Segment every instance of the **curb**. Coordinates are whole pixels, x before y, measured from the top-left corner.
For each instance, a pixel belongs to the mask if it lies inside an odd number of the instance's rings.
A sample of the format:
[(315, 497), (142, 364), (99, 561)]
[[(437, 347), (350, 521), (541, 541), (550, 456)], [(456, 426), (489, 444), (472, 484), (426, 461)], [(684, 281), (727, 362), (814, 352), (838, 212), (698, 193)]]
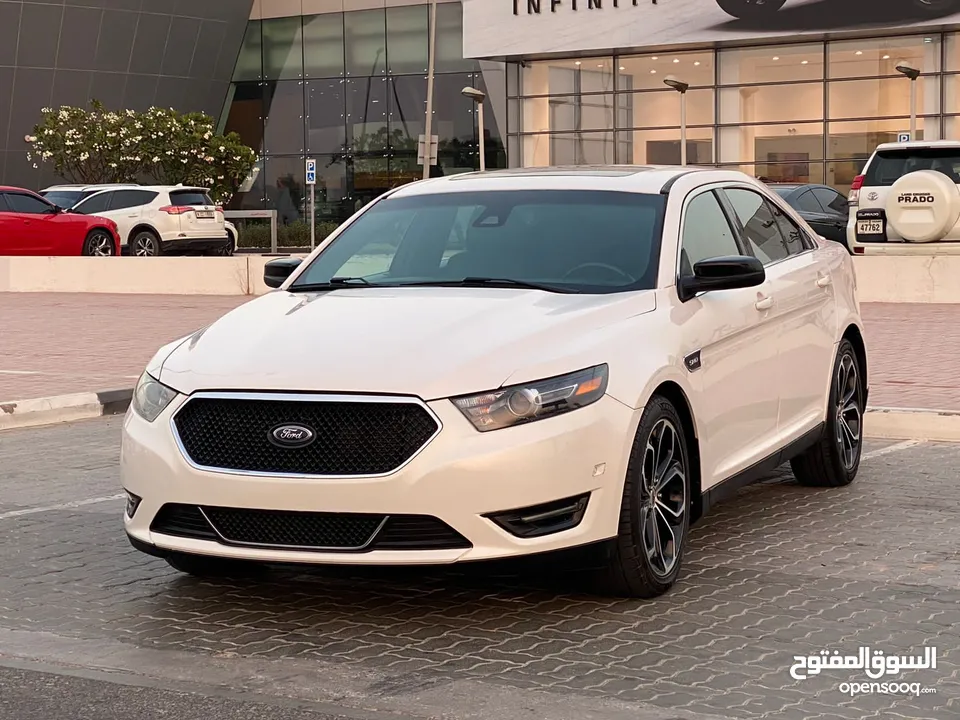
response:
[(0, 402), (0, 431), (4, 430), (49, 425), (125, 413), (132, 399), (133, 389), (126, 389), (72, 394), (18, 401)]
[[(0, 402), (0, 431), (4, 430), (42, 426), (125, 413), (132, 399), (133, 389), (126, 389), (65, 395), (11, 402)], [(868, 407), (864, 417), (864, 437), (874, 439), (943, 441), (948, 442), (960, 442), (960, 411), (907, 408)]]

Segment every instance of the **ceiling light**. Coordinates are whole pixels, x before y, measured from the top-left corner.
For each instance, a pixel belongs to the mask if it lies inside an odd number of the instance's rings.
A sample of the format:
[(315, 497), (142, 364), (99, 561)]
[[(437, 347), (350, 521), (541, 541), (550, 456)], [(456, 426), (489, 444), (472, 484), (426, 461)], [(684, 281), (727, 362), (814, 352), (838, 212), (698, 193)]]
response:
[(780, 58), (778, 56), (774, 56), (772, 59), (775, 61), (779, 60)]
[(656, 74), (656, 70), (652, 70), (651, 69), (650, 74)]
[(694, 64), (695, 66), (699, 66), (701, 64), (700, 61), (695, 61)]
[(888, 55), (883, 55), (882, 59), (886, 60), (890, 59), (890, 56)]
[(858, 50), (855, 54), (859, 56), (863, 54), (863, 51)]
[(581, 66), (582, 63), (580, 61), (576, 61), (575, 64), (577, 66)]
[(810, 61), (804, 60), (800, 62), (802, 63), (800, 64), (805, 65)]
[(619, 69), (620, 71), (624, 71), (627, 69), (623, 66), (620, 66)]
[(653, 56), (651, 59), (655, 61), (658, 60), (658, 56)]
[(679, 63), (680, 61), (679, 59), (675, 58), (673, 61), (673, 63)]
[(604, 68), (605, 66), (605, 65), (601, 63), (602, 64), (598, 64), (599, 69), (600, 68)]

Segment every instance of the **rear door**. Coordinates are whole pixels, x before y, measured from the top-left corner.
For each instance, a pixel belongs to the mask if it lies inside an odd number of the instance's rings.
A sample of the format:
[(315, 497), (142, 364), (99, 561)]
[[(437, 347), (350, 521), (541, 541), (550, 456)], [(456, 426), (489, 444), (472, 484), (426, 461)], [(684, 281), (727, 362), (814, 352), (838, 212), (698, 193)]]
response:
[(180, 231), (186, 239), (211, 239), (226, 238), (226, 233), (223, 214), (218, 210), (205, 190), (196, 188), (180, 188), (169, 191), (171, 205), (179, 208)]
[(19, 215), (15, 213), (8, 203), (4, 193), (0, 193), (0, 256), (10, 256), (22, 254), (24, 239), (22, 234), (23, 222)]
[(126, 247), (135, 227), (142, 221), (144, 206), (148, 205), (156, 199), (159, 194), (155, 191), (133, 189), (113, 191), (107, 212), (98, 214), (105, 216), (117, 223), (122, 246)]
[(826, 274), (819, 253), (826, 252), (795, 223), (777, 204), (753, 189), (729, 187), (722, 192), (739, 220), (741, 235), (749, 251), (763, 262), (771, 290), (773, 320), (780, 329), (777, 383), (780, 388), (780, 403), (777, 422), (780, 443), (785, 444), (811, 429), (824, 419), (826, 396), (830, 382), (837, 322), (830, 275)]

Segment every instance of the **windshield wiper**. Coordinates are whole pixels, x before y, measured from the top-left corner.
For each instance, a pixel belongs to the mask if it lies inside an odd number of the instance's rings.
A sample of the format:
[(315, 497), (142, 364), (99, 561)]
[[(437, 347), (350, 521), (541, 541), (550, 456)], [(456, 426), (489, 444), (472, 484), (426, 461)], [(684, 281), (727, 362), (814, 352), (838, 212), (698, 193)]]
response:
[(564, 293), (575, 294), (581, 292), (576, 289), (508, 278), (470, 276), (461, 279), (457, 279), (411, 282), (412, 283), (402, 283), (402, 286), (415, 286), (419, 287), (440, 286), (460, 286), (465, 287), (500, 286), (538, 290), (555, 293)]
[(327, 282), (295, 284), (288, 288), (288, 291), (293, 292), (301, 291), (304, 292), (354, 287), (375, 286), (363, 277), (342, 277), (338, 276), (332, 278)]

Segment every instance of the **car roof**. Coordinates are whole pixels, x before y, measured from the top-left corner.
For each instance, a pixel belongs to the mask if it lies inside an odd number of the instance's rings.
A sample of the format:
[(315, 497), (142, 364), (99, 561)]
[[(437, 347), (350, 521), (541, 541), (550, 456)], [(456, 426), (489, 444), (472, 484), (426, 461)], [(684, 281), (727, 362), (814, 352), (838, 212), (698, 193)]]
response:
[(942, 148), (960, 148), (960, 141), (954, 140), (939, 140), (935, 141), (919, 141), (901, 142), (893, 142), (883, 143), (877, 146), (876, 150), (905, 149)]
[(410, 197), (420, 195), (459, 192), (502, 190), (545, 189), (602, 190), (654, 194), (663, 192), (665, 187), (681, 176), (694, 173), (710, 173), (713, 179), (719, 181), (743, 181), (756, 182), (754, 178), (739, 171), (708, 168), (655, 165), (642, 166), (622, 165), (587, 165), (582, 166), (562, 166), (497, 170), (459, 174), (402, 185), (391, 193), (391, 197)]
[(137, 187), (137, 183), (103, 183), (99, 184), (70, 184), (54, 185), (46, 188), (42, 191), (61, 190), (69, 190), (76, 189), (80, 190), (87, 189), (105, 189), (121, 187)]
[(24, 188), (17, 187), (11, 186), (0, 186), (0, 192), (24, 192), (35, 195), (37, 194), (35, 191)]

